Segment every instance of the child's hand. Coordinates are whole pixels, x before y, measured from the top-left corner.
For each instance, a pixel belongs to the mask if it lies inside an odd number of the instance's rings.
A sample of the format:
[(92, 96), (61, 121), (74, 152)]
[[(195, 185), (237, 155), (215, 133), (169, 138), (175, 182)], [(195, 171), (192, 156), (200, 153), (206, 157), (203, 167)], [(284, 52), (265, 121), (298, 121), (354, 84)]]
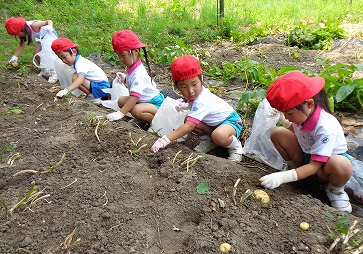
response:
[(121, 84), (125, 84), (126, 79), (126, 75), (125, 74), (121, 72), (117, 72), (116, 74), (118, 82)]
[(107, 115), (107, 119), (110, 121), (116, 121), (121, 119), (125, 116), (121, 111), (117, 111), (112, 113), (111, 113)]
[(153, 145), (151, 148), (151, 151), (155, 153), (159, 151), (160, 148), (163, 148), (170, 143), (170, 141), (165, 134), (163, 137), (158, 139)]
[(289, 128), (290, 127), (292, 123), (286, 119), (283, 113), (273, 108), (272, 109), (269, 116), (272, 117), (274, 117), (278, 115), (279, 117), (278, 121), (286, 128)]
[(296, 181), (298, 180), (298, 177), (295, 169), (294, 169), (286, 171), (273, 173), (262, 177), (258, 180), (260, 181), (262, 186), (269, 189), (273, 189), (279, 186), (284, 183), (286, 183)]
[(183, 102), (179, 102), (178, 106), (175, 107), (178, 112), (180, 112), (180, 111), (189, 109), (189, 103)]
[(12, 56), (8, 62), (10, 64), (14, 62), (17, 62), (18, 61), (18, 57), (14, 56)]
[(60, 91), (56, 94), (56, 97), (60, 97), (60, 98), (68, 94), (70, 91), (68, 88), (66, 88)]

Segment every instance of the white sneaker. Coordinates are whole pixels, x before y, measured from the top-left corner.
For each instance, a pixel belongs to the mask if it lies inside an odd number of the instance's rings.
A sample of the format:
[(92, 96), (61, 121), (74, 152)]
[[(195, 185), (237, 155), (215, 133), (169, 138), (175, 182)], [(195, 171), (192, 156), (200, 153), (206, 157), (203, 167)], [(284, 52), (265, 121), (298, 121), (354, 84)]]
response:
[(87, 96), (86, 99), (87, 100), (90, 102), (91, 102), (97, 105), (101, 105), (102, 103), (102, 102), (101, 98), (95, 98), (92, 96)]
[(58, 80), (58, 76), (56, 74), (52, 74), (48, 79), (48, 82), (51, 84), (55, 84)]
[(194, 149), (194, 151), (201, 153), (206, 153), (218, 147), (211, 139), (207, 139), (205, 140), (201, 140), (201, 141)]
[(41, 72), (37, 75), (40, 77), (50, 77), (51, 75), (50, 70), (48, 69), (41, 69)]
[(238, 141), (238, 143), (236, 147), (234, 148), (230, 148), (228, 149), (229, 155), (228, 160), (233, 161), (234, 161), (238, 162), (242, 160), (243, 149), (240, 141)]
[(334, 189), (332, 190), (326, 189), (326, 193), (331, 203), (331, 206), (334, 208), (338, 209), (338, 210), (350, 213), (352, 212), (352, 208), (350, 203), (349, 201), (349, 197), (345, 191), (343, 190), (336, 193)]

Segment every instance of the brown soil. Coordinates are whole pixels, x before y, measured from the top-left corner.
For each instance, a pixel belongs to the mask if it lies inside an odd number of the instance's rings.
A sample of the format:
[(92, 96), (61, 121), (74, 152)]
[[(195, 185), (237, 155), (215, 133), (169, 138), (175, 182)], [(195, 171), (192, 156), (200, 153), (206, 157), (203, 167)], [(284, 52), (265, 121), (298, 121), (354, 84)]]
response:
[[(359, 215), (359, 209), (352, 214), (347, 214), (331, 208), (324, 191), (307, 180), (283, 185), (273, 190), (266, 190), (271, 200), (267, 205), (251, 197), (240, 203), (241, 195), (247, 190), (261, 189), (258, 178), (274, 170), (247, 157), (240, 163), (230, 162), (217, 152), (212, 155), (206, 154), (187, 170), (183, 162), (193, 153), (191, 144), (175, 143), (155, 154), (150, 152), (150, 147), (157, 137), (123, 120), (97, 126), (97, 121), (86, 120), (88, 115), (104, 116), (112, 110), (94, 105), (81, 98), (54, 100), (55, 93), (60, 89), (60, 85), (52, 85), (36, 75), (36, 70), (28, 64), (32, 74), (24, 77), (15, 70), (6, 70), (2, 72), (0, 99), (1, 130), (0, 141), (1, 156), (0, 173), (0, 198), (10, 208), (23, 199), (33, 183), (37, 188), (38, 198), (49, 194), (38, 202), (28, 202), (28, 206), (19, 206), (9, 217), (0, 219), (0, 253), (108, 253), (218, 253), (219, 244), (226, 242), (232, 245), (230, 253), (326, 253), (333, 241), (328, 236), (330, 230), (335, 231), (338, 216), (345, 216), (350, 219), (347, 226), (358, 220), (356, 228), (362, 229), (363, 220)], [(297, 50), (276, 44), (259, 44), (242, 48), (228, 43), (204, 46), (213, 56), (203, 59), (209, 63), (236, 60), (247, 55), (252, 59), (278, 69), (283, 66), (292, 65), (318, 74), (320, 68), (315, 59), (331, 58), (331, 62), (354, 63), (354, 50), (325, 52)], [(169, 77), (167, 69), (154, 66), (154, 72), (162, 90), (168, 90)], [(207, 194), (201, 195), (195, 190), (199, 183), (206, 183), (210, 188)], [(111, 81), (114, 77), (115, 69), (102, 65)], [(237, 179), (241, 179), (236, 192), (236, 205), (232, 199), (233, 187)], [(303, 220), (311, 224), (308, 231), (300, 230), (299, 225)], [(350, 192), (352, 203), (358, 207), (363, 205), (361, 201)], [(7, 114), (9, 109), (18, 108), (24, 110), (23, 114)], [(147, 144), (137, 157), (131, 153), (143, 144)], [(337, 244), (332, 253), (340, 253), (341, 243)], [(41, 174), (61, 161), (51, 173)], [(14, 151), (5, 151), (5, 147), (17, 145)], [(36, 172), (14, 175), (24, 170), (32, 170)], [(10, 157), (16, 154), (21, 157), (11, 162)], [(323, 212), (330, 212), (335, 218), (328, 218)], [(291, 54), (297, 51), (300, 56), (295, 58)], [(245, 129), (251, 128), (251, 123), (247, 122)], [(362, 233), (358, 232), (357, 239), (362, 239)], [(135, 142), (141, 139), (136, 147), (131, 140)], [(96, 138), (96, 127), (100, 142)]]

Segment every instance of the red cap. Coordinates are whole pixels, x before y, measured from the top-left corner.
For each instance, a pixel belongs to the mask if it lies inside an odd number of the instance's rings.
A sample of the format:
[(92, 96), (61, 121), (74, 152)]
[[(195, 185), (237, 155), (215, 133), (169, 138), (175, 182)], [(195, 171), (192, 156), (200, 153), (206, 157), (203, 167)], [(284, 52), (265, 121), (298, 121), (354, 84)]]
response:
[(174, 60), (171, 66), (172, 80), (176, 81), (180, 81), (190, 79), (195, 77), (201, 74), (202, 72), (199, 61), (197, 58), (191, 55), (188, 55), (179, 57), (175, 60)]
[(10, 35), (17, 35), (21, 32), (24, 27), (26, 23), (26, 21), (24, 18), (20, 17), (16, 18), (11, 18), (7, 19), (5, 23), (5, 27), (7, 31)]
[(112, 37), (112, 44), (114, 51), (114, 52), (119, 53), (119, 52), (132, 50), (138, 48), (142, 48), (147, 47), (147, 45), (140, 42), (137, 36), (133, 31), (129, 30), (120, 30), (116, 32), (115, 32)]
[(58, 53), (62, 51), (68, 50), (72, 48), (74, 48), (78, 46), (78, 44), (74, 44), (72, 41), (67, 38), (58, 38), (53, 41), (51, 45), (52, 50), (56, 53)]
[(299, 105), (309, 99), (313, 97), (321, 91), (324, 87), (325, 82), (324, 78), (320, 77), (309, 77), (303, 73), (295, 71), (283, 75), (280, 77), (268, 88), (267, 92), (266, 97), (272, 107), (280, 111), (286, 111), (291, 109)]

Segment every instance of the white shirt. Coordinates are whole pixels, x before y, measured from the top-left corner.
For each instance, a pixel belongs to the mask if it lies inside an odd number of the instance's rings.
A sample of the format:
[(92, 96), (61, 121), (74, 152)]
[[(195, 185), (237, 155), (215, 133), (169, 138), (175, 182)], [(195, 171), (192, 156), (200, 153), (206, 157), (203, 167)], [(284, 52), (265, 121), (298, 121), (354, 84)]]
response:
[(77, 75), (82, 75), (88, 80), (95, 82), (108, 81), (108, 79), (106, 75), (103, 70), (94, 63), (91, 61), (85, 58), (80, 55), (77, 55), (74, 63), (74, 67), (77, 73)]
[(127, 70), (126, 79), (131, 96), (139, 97), (138, 101), (139, 103), (148, 102), (161, 92), (156, 88), (156, 83), (153, 81), (151, 79), (140, 59), (133, 64), (131, 68)]
[(299, 143), (304, 153), (311, 154), (311, 160), (323, 162), (327, 162), (331, 156), (344, 153), (347, 151), (347, 144), (342, 127), (336, 118), (332, 115), (328, 113), (319, 106), (318, 105), (315, 111), (303, 125), (299, 125), (293, 124), (294, 130)]
[(197, 124), (201, 121), (207, 125), (212, 127), (218, 125), (226, 119), (230, 114), (234, 112), (234, 109), (225, 101), (223, 99), (212, 93), (211, 93), (209, 89), (203, 86), (202, 91), (192, 102), (191, 109), (189, 114), (187, 120)]

